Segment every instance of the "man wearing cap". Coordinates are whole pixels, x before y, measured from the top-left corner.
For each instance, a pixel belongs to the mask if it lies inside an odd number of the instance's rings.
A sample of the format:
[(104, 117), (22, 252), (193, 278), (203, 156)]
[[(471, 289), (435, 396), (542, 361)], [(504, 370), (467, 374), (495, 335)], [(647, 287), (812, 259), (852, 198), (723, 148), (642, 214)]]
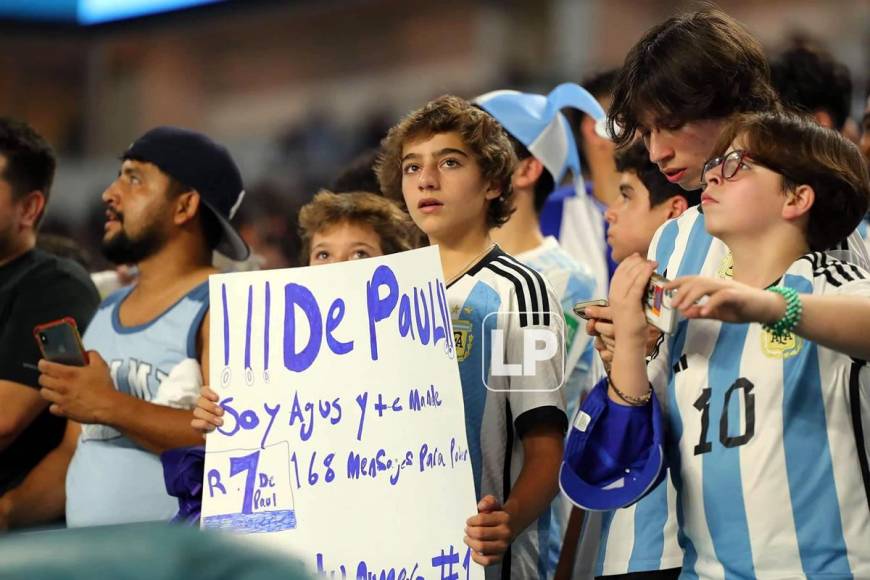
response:
[(102, 246), (106, 256), (117, 264), (136, 264), (140, 273), (134, 286), (117, 291), (102, 302), (84, 338), (90, 361), (86, 367), (71, 367), (40, 360), (42, 395), (52, 403), (51, 411), (81, 425), (74, 454), (66, 473), (66, 516), (69, 527), (170, 519), (177, 510), (177, 501), (166, 493), (159, 454), (165, 450), (201, 442), (201, 436), (190, 427), (191, 410), (203, 380), (208, 382), (208, 276), (216, 271), (212, 266), (213, 249), (239, 260), (246, 258), (249, 250), (228, 221), (241, 202), (244, 193), (240, 173), (226, 149), (199, 133), (172, 127), (159, 127), (138, 138), (123, 155), (118, 177), (103, 193), (107, 218)]

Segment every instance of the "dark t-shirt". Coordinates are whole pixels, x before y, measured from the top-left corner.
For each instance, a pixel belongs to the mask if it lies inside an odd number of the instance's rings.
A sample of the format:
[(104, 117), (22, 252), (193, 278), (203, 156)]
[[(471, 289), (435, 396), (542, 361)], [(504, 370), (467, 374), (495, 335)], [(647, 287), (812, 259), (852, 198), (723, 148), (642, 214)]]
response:
[[(92, 318), (100, 301), (98, 293), (86, 271), (74, 262), (35, 249), (0, 267), (0, 380), (15, 382), (27, 388), (39, 389), (38, 381), (39, 373), (34, 367), (42, 356), (32, 334), (34, 326), (69, 316), (75, 319), (81, 333)], [(0, 494), (19, 483), (30, 470), (50, 451), (56, 447), (62, 438), (66, 423), (64, 419), (51, 415), (46, 408), (0, 455)]]

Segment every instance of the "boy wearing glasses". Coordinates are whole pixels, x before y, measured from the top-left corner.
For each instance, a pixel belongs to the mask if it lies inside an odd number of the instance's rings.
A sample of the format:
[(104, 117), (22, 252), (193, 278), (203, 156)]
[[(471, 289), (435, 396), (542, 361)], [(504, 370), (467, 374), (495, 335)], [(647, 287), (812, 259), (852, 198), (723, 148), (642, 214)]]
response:
[[(656, 164), (666, 179), (688, 191), (700, 189), (703, 164), (708, 160), (724, 126), (737, 114), (775, 110), (778, 106), (769, 78), (769, 70), (762, 47), (738, 22), (719, 10), (706, 9), (668, 19), (650, 30), (629, 52), (617, 80), (608, 123), (617, 145), (624, 148), (639, 134), (649, 153), (649, 160)], [(667, 538), (663, 531), (677, 517), (673, 500), (658, 490), (658, 494), (643, 499), (635, 506), (633, 515), (623, 510), (615, 512), (610, 526), (604, 526), (599, 554), (620, 562), (621, 570), (633, 578), (663, 577), (661, 560)], [(705, 218), (701, 209), (692, 208), (660, 227), (649, 246), (648, 256), (658, 262), (658, 273), (670, 278), (698, 274), (727, 277), (731, 274), (731, 253), (724, 242), (709, 235), (705, 228)], [(613, 352), (614, 333), (611, 308), (588, 308), (586, 313), (594, 318), (587, 326), (598, 350)], [(866, 250), (855, 232), (828, 254), (863, 265), (867, 264)], [(672, 344), (685, 330), (682, 324), (664, 342)], [(631, 529), (633, 533), (611, 533), (620, 529)]]
[[(617, 331), (611, 377), (593, 392), (608, 409), (593, 426), (588, 447), (597, 447), (596, 455), (580, 451), (572, 460), (579, 473), (597, 472), (597, 483), (605, 486), (652, 449), (651, 421), (666, 407), (666, 453), (681, 507), (679, 520), (684, 574), (697, 577), (870, 577), (870, 471), (867, 445), (870, 342), (870, 274), (860, 267), (832, 258), (822, 251), (845, 239), (867, 212), (870, 187), (867, 168), (855, 146), (836, 133), (791, 115), (763, 113), (737, 118), (726, 127), (704, 171), (705, 189), (701, 198), (707, 231), (730, 247), (733, 258), (731, 279), (712, 276), (682, 276), (665, 286), (676, 293), (672, 304), (687, 319), (647, 368), (645, 361), (646, 320), (640, 302), (656, 263), (635, 255), (622, 262), (611, 283), (610, 302)], [(603, 467), (599, 457), (618, 454), (623, 464)]]
[[(618, 147), (626, 147), (638, 134), (648, 149), (650, 160), (657, 165), (668, 180), (688, 190), (701, 189), (701, 170), (724, 126), (737, 114), (778, 110), (779, 106), (775, 92), (770, 83), (769, 68), (760, 44), (736, 21), (721, 11), (706, 9), (672, 18), (653, 28), (629, 52), (616, 84), (608, 123)], [(686, 212), (679, 222), (666, 224), (657, 234), (650, 247), (650, 255), (664, 265), (665, 259), (680, 253), (679, 264), (684, 273), (695, 274), (707, 269), (727, 271), (730, 258), (724, 244), (716, 243), (704, 232), (702, 210)], [(826, 249), (830, 255), (868, 267), (870, 262), (860, 237), (854, 232), (834, 248)]]
[[(608, 120), (609, 130), (620, 148), (628, 147), (639, 134), (652, 162), (668, 182), (689, 191), (700, 190), (701, 170), (728, 118), (740, 112), (770, 110), (776, 108), (776, 96), (770, 84), (767, 64), (761, 46), (739, 23), (720, 11), (707, 9), (672, 18), (650, 29), (629, 52), (616, 80)], [(603, 519), (595, 576), (668, 579), (680, 576), (666, 547), (671, 541), (676, 518), (674, 498), (661, 487), (628, 510), (609, 512)], [(719, 270), (727, 254), (724, 244), (717, 243), (704, 231), (703, 216), (696, 208), (690, 208), (677, 218), (660, 227), (649, 244), (649, 255), (657, 258), (662, 265), (659, 273), (672, 277), (678, 272), (666, 268), (669, 257), (673, 257), (682, 274)], [(614, 337), (611, 309), (590, 307), (585, 312), (591, 317), (586, 330), (596, 337), (595, 346), (606, 360), (611, 358)]]

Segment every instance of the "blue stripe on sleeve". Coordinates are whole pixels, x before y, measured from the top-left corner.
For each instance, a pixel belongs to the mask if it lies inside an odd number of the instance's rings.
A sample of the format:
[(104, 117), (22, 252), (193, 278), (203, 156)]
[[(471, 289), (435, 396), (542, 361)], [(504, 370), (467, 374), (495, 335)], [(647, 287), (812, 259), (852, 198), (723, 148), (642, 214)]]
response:
[(571, 185), (556, 190), (549, 195), (545, 203), (539, 216), (540, 227), (541, 231), (544, 236), (553, 236), (558, 239), (560, 238), (564, 204), (565, 199), (575, 195), (574, 187)]
[[(816, 343), (805, 342), (799, 354), (784, 361), (783, 427), (786, 464), (790, 494), (800, 556), (804, 572), (809, 576), (827, 575), (839, 578), (851, 578), (830, 452), (817, 349)], [(812, 293), (812, 283), (801, 276), (786, 275), (785, 284), (801, 293)]]

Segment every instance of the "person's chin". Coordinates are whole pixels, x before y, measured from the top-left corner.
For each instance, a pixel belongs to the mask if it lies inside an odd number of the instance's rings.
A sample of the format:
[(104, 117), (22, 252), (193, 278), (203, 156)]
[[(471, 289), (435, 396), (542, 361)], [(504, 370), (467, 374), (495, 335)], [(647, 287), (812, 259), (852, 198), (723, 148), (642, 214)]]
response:
[(710, 208), (705, 208), (705, 218), (704, 223), (706, 231), (712, 236), (721, 239), (724, 234), (722, 220), (716, 218), (720, 217), (715, 215), (714, 211), (712, 216), (706, 212)]
[(698, 190), (702, 189), (702, 185), (699, 179), (694, 179), (690, 181), (686, 180), (681, 180), (678, 184), (682, 189), (688, 192), (698, 191)]
[(625, 252), (621, 247), (617, 246), (611, 245), (611, 257), (614, 262), (618, 263), (622, 261), (627, 256)]
[(426, 219), (427, 218), (419, 219), (415, 219), (415, 225), (428, 237), (438, 234), (441, 229), (438, 224), (436, 220)]
[(415, 222), (422, 231), (428, 235), (438, 234), (446, 230), (450, 230), (451, 226), (451, 220), (447, 219), (446, 216), (435, 214), (420, 214), (415, 218)]
[(702, 188), (701, 179), (700, 175), (693, 172), (686, 171), (685, 175), (676, 183), (685, 191), (695, 191)]

